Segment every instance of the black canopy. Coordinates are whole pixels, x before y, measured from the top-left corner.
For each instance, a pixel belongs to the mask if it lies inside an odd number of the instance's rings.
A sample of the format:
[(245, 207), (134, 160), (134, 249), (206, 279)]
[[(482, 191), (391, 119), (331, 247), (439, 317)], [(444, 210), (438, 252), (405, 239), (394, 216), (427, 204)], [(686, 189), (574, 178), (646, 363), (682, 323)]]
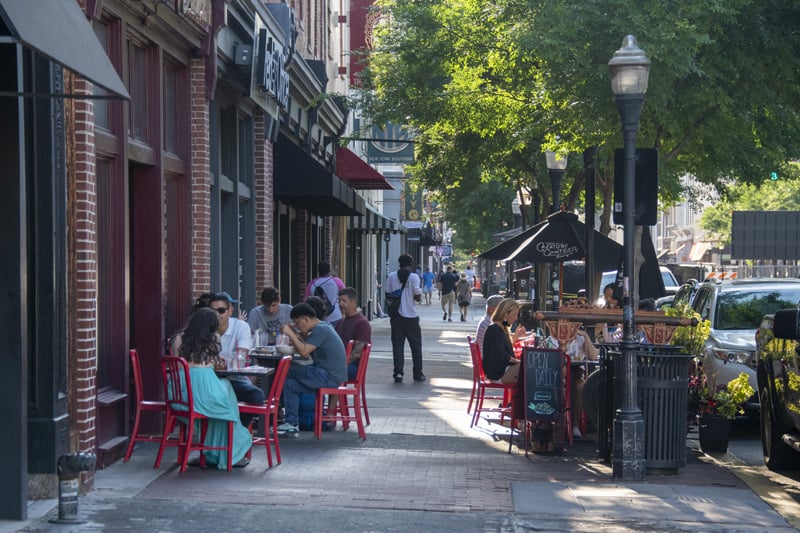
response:
[[(527, 261), (535, 263), (555, 263), (583, 259), (585, 255), (585, 225), (574, 213), (558, 212), (549, 216), (544, 221), (482, 253), (480, 257), (488, 259), (501, 260)], [(600, 272), (618, 269), (622, 251), (622, 245), (594, 230), (595, 245), (594, 270)]]

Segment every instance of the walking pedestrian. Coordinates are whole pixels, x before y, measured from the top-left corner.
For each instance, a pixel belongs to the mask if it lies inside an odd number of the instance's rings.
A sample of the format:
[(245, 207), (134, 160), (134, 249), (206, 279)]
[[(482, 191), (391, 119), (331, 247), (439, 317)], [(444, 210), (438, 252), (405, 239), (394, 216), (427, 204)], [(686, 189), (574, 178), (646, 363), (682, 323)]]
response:
[(405, 342), (407, 338), (412, 353), (413, 375), (414, 381), (423, 382), (428, 378), (423, 374), (420, 320), (416, 310), (416, 302), (421, 302), (421, 292), (419, 276), (411, 271), (413, 262), (411, 256), (403, 254), (398, 259), (398, 270), (389, 274), (384, 285), (388, 302), (389, 298), (396, 299), (398, 306), (392, 306), (387, 302), (387, 310), (390, 316), (390, 322), (394, 369), (393, 376), (395, 383), (401, 383), (404, 375), (404, 356)]
[(471, 295), (472, 287), (469, 283), (466, 274), (462, 272), (460, 275), (460, 279), (457, 283), (455, 288), (456, 298), (460, 312), (460, 320), (463, 322), (467, 321), (467, 315), (469, 306), (471, 302)]
[(440, 279), (441, 299), (441, 305), (443, 313), (443, 320), (452, 321), (452, 313), (455, 300), (455, 285), (458, 281), (459, 277), (453, 273), (453, 269), (452, 265), (448, 265), (445, 273), (441, 275)]

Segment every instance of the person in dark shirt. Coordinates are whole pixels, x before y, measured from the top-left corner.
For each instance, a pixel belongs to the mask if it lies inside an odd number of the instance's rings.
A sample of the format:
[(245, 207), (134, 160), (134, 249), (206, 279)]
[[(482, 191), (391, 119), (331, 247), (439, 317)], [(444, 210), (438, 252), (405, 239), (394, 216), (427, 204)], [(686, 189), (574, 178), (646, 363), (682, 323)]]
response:
[(482, 363), (485, 375), (490, 380), (501, 383), (517, 383), (519, 375), (519, 360), (515, 357), (509, 327), (517, 320), (519, 312), (519, 305), (514, 299), (506, 298), (500, 302), (492, 316), (492, 324), (487, 328), (483, 341)]
[(459, 279), (459, 277), (453, 273), (453, 269), (452, 265), (448, 265), (445, 273), (441, 275), (439, 283), (441, 294), (441, 304), (443, 313), (443, 320), (452, 321), (452, 313), (455, 302), (455, 286)]

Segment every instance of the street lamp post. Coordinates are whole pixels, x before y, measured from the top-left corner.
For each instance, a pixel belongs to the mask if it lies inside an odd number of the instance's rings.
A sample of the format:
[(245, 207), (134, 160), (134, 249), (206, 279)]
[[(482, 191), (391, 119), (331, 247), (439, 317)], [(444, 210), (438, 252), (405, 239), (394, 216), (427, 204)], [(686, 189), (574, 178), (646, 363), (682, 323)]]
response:
[(623, 40), (622, 46), (613, 56), (609, 63), (612, 88), (620, 115), (624, 142), (624, 193), (623, 208), (624, 218), (623, 339), (621, 344), (624, 367), (624, 393), (622, 407), (617, 410), (613, 428), (613, 476), (625, 480), (643, 480), (645, 476), (644, 419), (637, 403), (636, 340), (634, 332), (634, 322), (632, 301), (636, 285), (634, 267), (635, 221), (634, 217), (636, 141), (641, 110), (644, 102), (651, 62), (637, 44), (636, 37), (628, 34)]
[(561, 155), (549, 150), (545, 152), (549, 178), (551, 182), (553, 197), (553, 201), (550, 213), (554, 213), (559, 211), (561, 186), (567, 165), (567, 155)]

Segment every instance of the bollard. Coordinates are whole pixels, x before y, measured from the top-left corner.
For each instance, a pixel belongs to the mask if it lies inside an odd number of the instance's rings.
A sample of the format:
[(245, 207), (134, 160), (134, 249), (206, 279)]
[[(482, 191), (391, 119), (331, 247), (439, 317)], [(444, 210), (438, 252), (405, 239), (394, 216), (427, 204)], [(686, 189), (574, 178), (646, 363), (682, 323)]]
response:
[(87, 453), (74, 453), (60, 456), (57, 462), (57, 471), (59, 479), (58, 510), (58, 519), (50, 519), (50, 523), (71, 524), (81, 524), (87, 521), (78, 517), (78, 506), (79, 480), (80, 472), (94, 470), (96, 463), (96, 455)]

